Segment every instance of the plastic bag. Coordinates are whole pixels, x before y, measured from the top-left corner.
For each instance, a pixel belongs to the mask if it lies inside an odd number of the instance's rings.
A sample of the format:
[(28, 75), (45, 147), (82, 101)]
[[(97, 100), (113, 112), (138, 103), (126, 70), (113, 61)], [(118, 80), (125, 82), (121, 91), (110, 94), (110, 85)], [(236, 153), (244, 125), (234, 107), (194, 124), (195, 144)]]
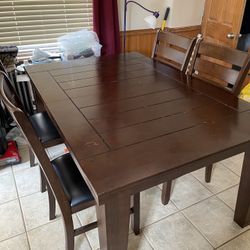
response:
[(67, 60), (75, 59), (81, 57), (88, 57), (93, 55), (97, 57), (101, 55), (101, 49), (102, 45), (100, 45), (98, 37), (96, 33), (92, 31), (84, 30), (80, 30), (82, 31), (74, 32), (70, 33), (58, 38), (59, 46), (61, 50), (63, 53), (63, 58)]
[(19, 128), (15, 127), (13, 128), (7, 133), (6, 138), (7, 140), (11, 140), (16, 141), (18, 145), (26, 145), (28, 144), (22, 133)]
[(250, 102), (250, 83), (248, 83), (242, 90), (239, 96), (239, 98), (244, 100), (248, 102)]
[(36, 48), (33, 52), (32, 58), (31, 59), (33, 63), (39, 63), (43, 62), (45, 63), (50, 61), (49, 57), (51, 56), (46, 52), (41, 50), (42, 49)]

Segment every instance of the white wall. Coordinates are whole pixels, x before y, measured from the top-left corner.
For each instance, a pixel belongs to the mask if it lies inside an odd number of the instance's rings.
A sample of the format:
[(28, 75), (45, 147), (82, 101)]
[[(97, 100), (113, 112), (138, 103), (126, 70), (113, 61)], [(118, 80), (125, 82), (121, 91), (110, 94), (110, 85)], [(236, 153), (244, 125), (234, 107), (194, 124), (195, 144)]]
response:
[[(152, 10), (156, 11), (160, 11), (160, 16), (158, 22), (158, 27), (160, 27), (163, 18), (167, 7), (170, 7), (170, 14), (168, 19), (167, 26), (171, 28), (177, 27), (181, 27), (197, 25), (201, 24), (202, 14), (203, 16), (204, 4), (205, 0), (136, 0), (144, 6)], [(147, 24), (144, 22), (144, 18), (150, 14), (131, 2), (128, 6), (127, 19), (127, 30), (131, 30), (146, 29), (148, 28)], [(119, 11), (120, 25), (120, 29), (123, 30), (123, 20), (124, 4), (124, 0), (118, 0)]]

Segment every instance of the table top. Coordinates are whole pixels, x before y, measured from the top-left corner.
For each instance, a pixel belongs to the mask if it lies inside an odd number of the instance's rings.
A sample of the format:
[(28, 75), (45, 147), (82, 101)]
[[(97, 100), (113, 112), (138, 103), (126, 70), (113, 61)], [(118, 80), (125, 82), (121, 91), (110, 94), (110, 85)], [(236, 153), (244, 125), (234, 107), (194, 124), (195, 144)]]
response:
[(125, 55), (113, 56), (30, 66), (26, 69), (38, 94), (44, 103), (45, 107), (58, 129), (76, 162), (81, 173), (99, 203), (104, 202), (110, 195), (120, 192), (127, 192), (134, 193), (202, 167), (207, 164), (215, 162), (244, 151), (249, 144), (250, 134), (250, 104), (236, 98), (222, 90), (203, 82), (194, 80), (192, 86), (188, 86), (181, 80), (179, 72), (161, 64), (155, 63), (141, 55), (136, 53), (130, 53)]

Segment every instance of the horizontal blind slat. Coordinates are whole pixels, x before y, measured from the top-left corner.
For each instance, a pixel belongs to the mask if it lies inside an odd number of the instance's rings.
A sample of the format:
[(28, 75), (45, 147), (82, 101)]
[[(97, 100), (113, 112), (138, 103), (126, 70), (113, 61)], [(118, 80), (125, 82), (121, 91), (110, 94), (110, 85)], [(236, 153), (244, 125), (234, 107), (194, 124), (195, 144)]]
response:
[[(43, 43), (45, 47), (49, 46), (50, 51), (54, 49), (58, 51), (57, 38), (69, 32), (77, 31), (83, 29), (93, 30), (93, 5), (92, 0), (12, 0), (14, 1), (6, 0), (0, 0), (0, 45), (15, 45), (20, 46), (19, 51), (25, 56), (30, 55), (35, 47), (41, 47)], [(28, 45), (29, 49), (22, 53), (22, 49), (27, 47)]]

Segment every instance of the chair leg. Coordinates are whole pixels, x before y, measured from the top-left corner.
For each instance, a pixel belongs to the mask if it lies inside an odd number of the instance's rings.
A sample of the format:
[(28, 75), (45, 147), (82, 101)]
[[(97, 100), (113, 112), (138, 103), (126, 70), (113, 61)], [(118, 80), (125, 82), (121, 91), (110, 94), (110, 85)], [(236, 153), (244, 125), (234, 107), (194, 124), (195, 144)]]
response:
[(43, 194), (46, 190), (46, 188), (47, 184), (46, 179), (42, 170), (40, 166), (40, 181), (41, 185), (40, 183), (40, 189)]
[(62, 216), (64, 217), (65, 235), (65, 239), (66, 247), (65, 249), (70, 250), (74, 250), (74, 228), (73, 224), (72, 215), (70, 214), (66, 216)]
[(210, 165), (205, 167), (205, 180), (208, 184), (211, 180), (211, 178), (212, 172), (213, 164)]
[(53, 193), (49, 185), (47, 187), (48, 191), (49, 205), (49, 219), (52, 220), (56, 218), (55, 214), (56, 210), (55, 198)]
[(35, 162), (35, 156), (32, 150), (29, 148), (30, 163), (30, 167), (34, 167), (36, 165)]
[(134, 193), (133, 200), (133, 213), (131, 222), (132, 226), (132, 228), (134, 232), (135, 235), (139, 235), (140, 233), (140, 193), (136, 193), (135, 195)]
[(163, 205), (167, 205), (170, 199), (171, 192), (172, 182), (173, 181), (169, 181), (164, 183), (163, 184), (162, 194), (161, 198), (162, 202)]

